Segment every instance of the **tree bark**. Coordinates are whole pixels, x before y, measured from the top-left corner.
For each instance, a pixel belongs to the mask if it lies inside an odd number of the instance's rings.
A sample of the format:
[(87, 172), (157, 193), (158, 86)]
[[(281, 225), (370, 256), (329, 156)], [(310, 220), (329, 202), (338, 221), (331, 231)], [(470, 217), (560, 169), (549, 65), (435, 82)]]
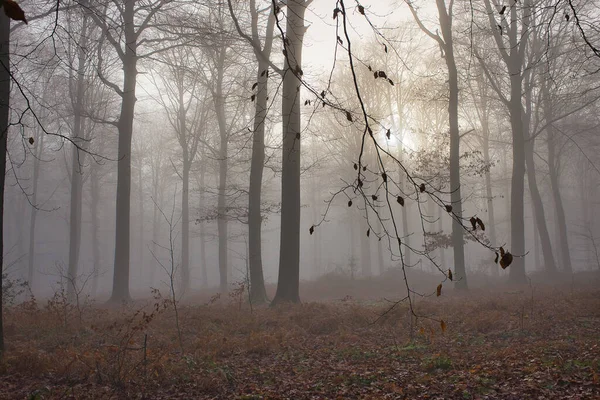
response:
[(214, 96), (215, 108), (220, 135), (219, 160), (218, 208), (218, 222), (217, 220), (218, 234), (219, 269), (220, 281), (220, 291), (224, 293), (228, 292), (228, 229), (226, 195), (228, 163), (228, 136), (224, 105), (224, 98), (222, 92), (223, 79), (226, 51), (224, 46), (218, 53), (216, 88)]
[(464, 228), (462, 224), (462, 203), (460, 179), (460, 136), (458, 120), (458, 96), (459, 92), (458, 83), (458, 73), (454, 57), (452, 30), (452, 10), (448, 11), (444, 0), (436, 0), (444, 45), (445, 59), (448, 71), (449, 99), (449, 107), (448, 105), (450, 136), (450, 179), (451, 201), (454, 215), (452, 226), (452, 242), (454, 258), (455, 288), (463, 290), (468, 289), (464, 251)]
[(113, 291), (109, 301), (115, 303), (129, 302), (131, 299), (129, 287), (130, 271), (130, 229), (131, 165), (131, 153), (135, 104), (137, 100), (135, 95), (137, 74), (137, 37), (134, 25), (134, 0), (126, 0), (124, 4), (123, 21), (124, 25), (125, 47), (123, 58), (123, 66), (124, 76), (121, 109), (118, 124), (118, 155), (117, 174), (115, 256), (114, 260)]
[(301, 213), (300, 206), (301, 121), (300, 100), (301, 85), (297, 75), (301, 75), (303, 38), (306, 30), (304, 24), (304, 15), (307, 7), (311, 0), (291, 0), (287, 3), (285, 48), (286, 54), (284, 68), (285, 72), (283, 84), (282, 98), (283, 134), (282, 161), (282, 197), (279, 269), (277, 290), (272, 305), (289, 302), (300, 303), (299, 290), (300, 217)]
[(267, 302), (267, 298), (264, 281), (262, 262), (262, 243), (261, 234), (262, 228), (261, 195), (263, 172), (265, 157), (265, 121), (267, 112), (268, 76), (266, 72), (269, 66), (264, 62), (259, 61), (258, 65), (256, 103), (252, 151), (249, 193), (248, 220), (249, 250), (250, 298), (251, 304), (263, 304)]
[[(82, 207), (83, 177), (84, 153), (80, 153), (78, 147), (73, 144), (71, 156), (71, 185), (70, 208), (69, 231), (69, 252), (68, 271), (67, 296), (70, 301), (74, 300), (75, 295), (79, 288), (77, 286), (77, 279), (80, 247), (81, 245), (81, 221)], [(84, 135), (84, 119), (82, 116), (84, 99), (86, 56), (88, 22), (89, 18), (87, 12), (84, 12), (79, 40), (77, 59), (78, 59), (75, 97), (73, 107), (74, 114), (72, 140), (76, 143), (83, 143)]]
[(1, 299), (3, 295), (4, 249), (4, 203), (5, 187), (6, 165), (7, 141), (9, 123), (10, 101), (10, 85), (11, 81), (10, 68), (10, 21), (4, 13), (0, 13), (0, 134), (0, 237), (0, 357), (1, 359), (5, 349), (4, 341), (3, 318), (3, 307)]
[(91, 295), (93, 299), (97, 296), (100, 261), (99, 228), (99, 219), (98, 214), (99, 210), (98, 206), (100, 193), (99, 192), (99, 185), (98, 166), (92, 166), (90, 179), (91, 191), (91, 205), (90, 210), (91, 216), (92, 242), (93, 264), (93, 271)]
[(184, 155), (182, 174), (182, 196), (181, 200), (182, 206), (182, 233), (181, 256), (182, 278), (182, 288), (184, 294), (190, 287), (190, 263), (189, 240), (189, 224), (190, 220), (189, 213), (189, 181), (190, 163), (187, 156)]
[[(33, 290), (33, 282), (35, 266), (35, 238), (38, 207), (32, 207), (31, 210), (29, 230), (29, 240), (28, 263), (28, 273), (27, 280), (30, 290)], [(35, 206), (37, 203), (37, 194), (40, 171), (41, 158), (43, 154), (44, 138), (44, 133), (36, 135), (37, 142), (36, 147), (37, 148), (33, 162), (33, 168), (32, 197), (31, 201)]]

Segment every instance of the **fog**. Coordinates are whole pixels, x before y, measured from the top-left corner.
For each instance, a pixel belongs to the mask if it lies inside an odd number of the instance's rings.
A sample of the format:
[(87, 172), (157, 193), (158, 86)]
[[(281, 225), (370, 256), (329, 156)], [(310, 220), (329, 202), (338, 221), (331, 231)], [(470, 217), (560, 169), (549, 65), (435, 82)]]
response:
[[(460, 205), (455, 201), (450, 174), (452, 159), (448, 117), (448, 50), (435, 9), (414, 8), (414, 18), (405, 3), (363, 3), (368, 21), (354, 5), (347, 7), (347, 31), (331, 16), (332, 4), (321, 1), (308, 6), (302, 73), (294, 77), (300, 80), (301, 128), (299, 278), (303, 282), (334, 274), (360, 280), (405, 269), (443, 276), (456, 269), (453, 253), (453, 219), (464, 226), (464, 283), (470, 275), (475, 286), (507, 281), (509, 273), (494, 262), (495, 252), (509, 249), (529, 274), (557, 271), (569, 273), (597, 269), (597, 227), (594, 207), (599, 174), (596, 167), (597, 89), (594, 72), (598, 62), (580, 29), (561, 14), (545, 10), (541, 1), (515, 10), (512, 22), (496, 9), (491, 17), (501, 22), (490, 28), (485, 3), (474, 5), (472, 17), (466, 17), (470, 2), (455, 3), (453, 56), (457, 73), (460, 182)], [(57, 20), (42, 18), (15, 30), (12, 43), (14, 77), (20, 84), (12, 89), (5, 196), (4, 267), (5, 279), (27, 282), (31, 293), (44, 298), (76, 280), (77, 290), (101, 301), (110, 298), (115, 274), (115, 243), (128, 242), (129, 287), (133, 298), (148, 297), (151, 288), (169, 289), (171, 277), (186, 294), (228, 290), (250, 280), (249, 258), (248, 199), (257, 102), (257, 58), (248, 39), (265, 43), (269, 6), (256, 4), (256, 37), (252, 38), (249, 4), (220, 2), (217, 7), (184, 3), (162, 7), (159, 2), (141, 5), (135, 20), (156, 11), (138, 43), (137, 77), (130, 163), (130, 208), (129, 228), (115, 220), (118, 170), (130, 154), (118, 149), (123, 122), (121, 102), (124, 97), (123, 48), (115, 21), (103, 20), (97, 4), (60, 11)], [(282, 79), (273, 68), (281, 68), (285, 9), (273, 27), (272, 61), (258, 60), (269, 69), (264, 121), (265, 147), (261, 185), (262, 270), (266, 284), (277, 285), (280, 256), (282, 196)], [(523, 198), (524, 250), (512, 250), (511, 233), (511, 197), (515, 178), (514, 147), (524, 144), (527, 152)], [(529, 138), (517, 143), (511, 118), (511, 75), (502, 57), (512, 57), (509, 33), (522, 48), (520, 74), (522, 116)], [(471, 230), (471, 216), (484, 222), (486, 230)], [(175, 18), (183, 21), (160, 32), (156, 27)], [(350, 69), (346, 32), (351, 39), (354, 70)], [(515, 32), (498, 32), (500, 24), (515, 26)], [(395, 185), (381, 184), (382, 171)], [(384, 71), (385, 78), (373, 79), (373, 71)], [(183, 194), (188, 196), (189, 210), (183, 210)], [(128, 230), (115, 239), (118, 225)], [(524, 22), (521, 28), (521, 13), (534, 22)], [(361, 103), (370, 123), (366, 127)], [(366, 184), (358, 191), (357, 178)], [(428, 190), (415, 190), (424, 182)]]

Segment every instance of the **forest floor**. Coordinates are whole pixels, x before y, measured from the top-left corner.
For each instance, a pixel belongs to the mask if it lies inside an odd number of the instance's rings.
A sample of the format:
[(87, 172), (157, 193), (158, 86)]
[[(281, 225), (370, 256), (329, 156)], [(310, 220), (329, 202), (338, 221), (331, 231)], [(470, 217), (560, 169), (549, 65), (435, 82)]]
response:
[[(320, 293), (317, 289), (328, 282), (304, 283), (302, 305), (250, 308), (241, 289), (223, 297), (181, 303), (176, 317), (171, 303), (156, 292), (154, 298), (118, 308), (68, 304), (60, 293), (48, 301), (32, 301), (9, 307), (5, 317), (7, 349), (0, 363), (0, 399), (319, 399), (585, 399), (600, 398), (600, 292), (597, 275), (564, 285), (532, 284), (520, 288), (501, 286), (473, 289), (467, 294), (458, 294), (446, 283), (438, 298), (432, 285), (430, 297), (415, 297), (412, 314), (406, 301), (397, 304), (379, 292), (352, 294), (359, 288), (370, 287), (367, 283), (335, 286), (336, 299), (311, 302), (308, 293)], [(381, 279), (380, 285), (390, 285), (389, 280)], [(182, 332), (178, 336), (177, 319)]]

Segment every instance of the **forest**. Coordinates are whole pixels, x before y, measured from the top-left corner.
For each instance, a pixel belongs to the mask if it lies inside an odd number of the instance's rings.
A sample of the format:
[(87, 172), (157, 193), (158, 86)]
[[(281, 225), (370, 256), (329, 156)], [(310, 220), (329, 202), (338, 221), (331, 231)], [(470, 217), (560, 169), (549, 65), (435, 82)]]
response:
[(0, 386), (0, 399), (600, 399), (600, 218), (595, 215), (600, 185), (600, 0), (0, 0)]

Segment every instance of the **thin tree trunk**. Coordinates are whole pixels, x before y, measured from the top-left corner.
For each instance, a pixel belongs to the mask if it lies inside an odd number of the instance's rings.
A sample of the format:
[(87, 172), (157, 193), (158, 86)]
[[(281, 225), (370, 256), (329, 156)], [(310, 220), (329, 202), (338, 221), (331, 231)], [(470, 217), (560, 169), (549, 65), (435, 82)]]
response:
[(530, 138), (529, 131), (530, 127), (531, 105), (531, 98), (532, 94), (528, 84), (529, 80), (527, 78), (526, 83), (527, 90), (525, 95), (526, 101), (526, 110), (523, 115), (523, 132), (525, 143), (525, 151), (527, 178), (533, 205), (533, 210), (535, 214), (536, 225), (540, 236), (540, 242), (546, 270), (551, 273), (556, 272), (556, 265), (552, 248), (551, 241), (547, 227), (544, 207), (537, 183), (537, 181), (534, 158), (535, 138)]
[(218, 208), (218, 219), (217, 223), (218, 229), (219, 271), (220, 279), (220, 291), (225, 294), (228, 290), (228, 226), (226, 204), (227, 170), (228, 172), (228, 136), (227, 131), (223, 96), (222, 91), (224, 68), (226, 53), (226, 48), (222, 48), (219, 53), (219, 57), (217, 65), (218, 71), (216, 86), (216, 91), (214, 99), (220, 135), (219, 160)]
[(92, 228), (92, 242), (93, 264), (92, 289), (91, 292), (92, 299), (97, 296), (100, 261), (99, 230), (98, 206), (99, 198), (98, 165), (92, 166), (90, 179), (91, 189), (91, 206), (90, 208)]
[[(208, 286), (207, 260), (206, 257), (205, 230), (204, 222), (200, 221), (199, 233), (200, 247), (200, 260), (201, 264), (202, 284), (204, 286)], [(205, 179), (205, 174), (206, 172), (204, 160), (205, 160), (205, 150), (204, 146), (201, 146), (201, 159), (202, 161), (200, 166), (199, 199), (199, 212), (202, 213), (204, 212), (204, 201)]]
[(454, 216), (452, 226), (452, 242), (454, 258), (454, 268), (456, 279), (455, 288), (464, 290), (468, 288), (465, 264), (464, 245), (464, 229), (462, 225), (462, 203), (460, 179), (460, 136), (458, 118), (458, 104), (459, 100), (458, 95), (458, 73), (454, 57), (454, 53), (452, 31), (452, 16), (447, 10), (445, 0), (436, 0), (443, 39), (445, 44), (444, 48), (446, 65), (448, 69), (449, 101), (448, 109), (449, 113), (450, 143), (450, 180), (451, 200)]
[(301, 210), (300, 205), (301, 125), (300, 96), (301, 87), (300, 82), (296, 74), (300, 74), (302, 63), (302, 50), (303, 40), (306, 29), (304, 25), (304, 15), (307, 7), (311, 0), (290, 0), (287, 5), (286, 24), (286, 53), (284, 69), (286, 71), (284, 76), (282, 96), (283, 135), (282, 158), (282, 185), (280, 250), (278, 284), (276, 294), (272, 304), (289, 302), (296, 303), (300, 302), (299, 291), (299, 267)]
[(371, 251), (370, 234), (367, 238), (367, 230), (370, 230), (366, 218), (360, 216), (359, 226), (361, 226), (360, 246), (361, 254), (361, 272), (363, 277), (371, 277), (372, 273)]
[[(76, 145), (72, 145), (71, 164), (71, 189), (70, 204), (69, 237), (68, 284), (67, 290), (68, 298), (72, 301), (78, 288), (77, 285), (77, 279), (79, 256), (81, 241), (81, 224), (83, 181), (84, 152), (80, 152)], [(85, 51), (87, 43), (88, 14), (84, 12), (78, 50), (78, 61), (76, 83), (76, 89), (74, 103), (74, 116), (72, 138), (75, 143), (83, 143), (84, 133), (84, 119), (82, 116), (84, 97), (85, 79), (86, 55)]]
[(142, 282), (142, 278), (146, 271), (145, 259), (144, 254), (145, 254), (144, 243), (145, 243), (144, 236), (145, 227), (144, 220), (145, 214), (144, 201), (143, 178), (143, 160), (144, 154), (138, 154), (139, 161), (138, 176), (138, 193), (139, 215), (138, 228), (139, 226), (138, 241), (138, 259), (139, 263), (137, 277), (138, 275), (138, 284)]
[(181, 200), (182, 204), (182, 239), (181, 256), (182, 278), (182, 288), (184, 294), (190, 287), (190, 266), (189, 237), (189, 178), (190, 162), (184, 154), (182, 174), (182, 196)]
[[(550, 123), (546, 129), (547, 135), (548, 159), (551, 188), (554, 201), (556, 217), (556, 229), (558, 236), (557, 250), (560, 249), (560, 257), (562, 264), (562, 269), (567, 272), (572, 272), (572, 267), (567, 228), (566, 219), (560, 188), (560, 180), (558, 168), (558, 155), (556, 149), (556, 138), (553, 125)], [(542, 84), (544, 103), (544, 112), (546, 121), (551, 121), (553, 113), (550, 95), (546, 84)]]
[[(31, 208), (31, 212), (29, 230), (29, 240), (28, 263), (28, 275), (27, 280), (30, 290), (32, 290), (34, 282), (33, 280), (34, 276), (35, 262), (35, 239), (37, 216), (38, 209), (35, 206)], [(32, 204), (37, 205), (37, 194), (40, 171), (41, 158), (43, 154), (44, 138), (44, 133), (36, 135), (37, 140), (35, 158), (34, 156), (32, 191), (32, 196), (31, 200)]]

